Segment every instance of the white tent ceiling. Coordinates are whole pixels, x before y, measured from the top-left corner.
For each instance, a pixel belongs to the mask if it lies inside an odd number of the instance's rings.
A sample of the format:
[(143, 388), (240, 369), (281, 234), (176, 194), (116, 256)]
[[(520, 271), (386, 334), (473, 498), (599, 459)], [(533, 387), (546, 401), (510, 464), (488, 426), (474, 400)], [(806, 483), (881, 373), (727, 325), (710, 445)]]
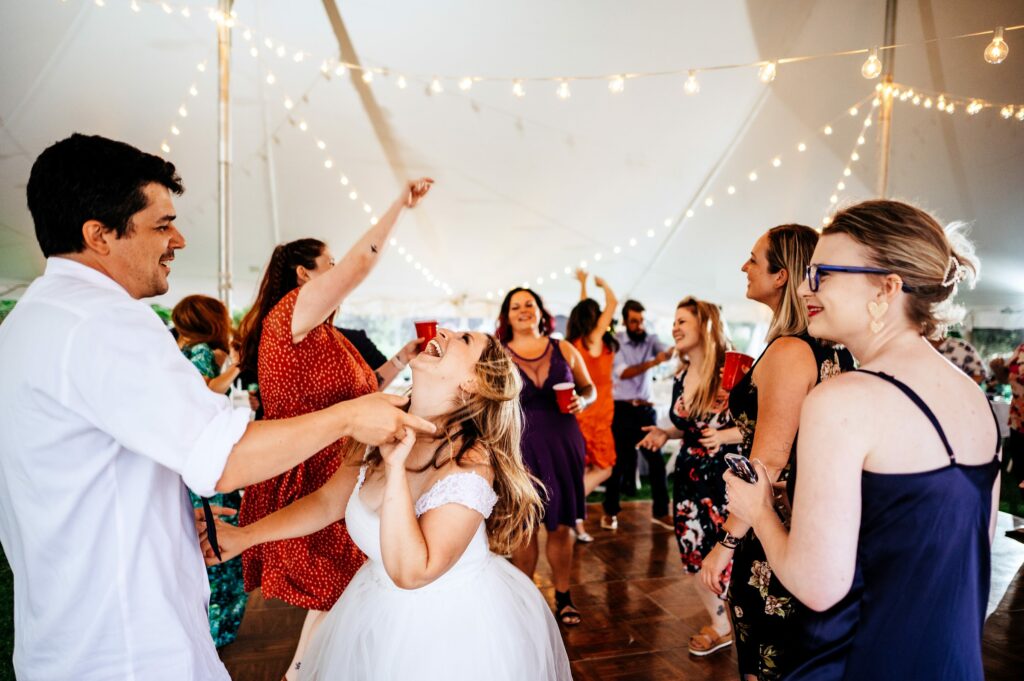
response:
[[(338, 55), (338, 43), (321, 1), (237, 0), (238, 22), (255, 33), (249, 42), (237, 27), (233, 52), (234, 260), (237, 305), (246, 305), (276, 238), (322, 237), (340, 254), (368, 224), (364, 200), (381, 213), (397, 192), (399, 176), (431, 175), (438, 183), (422, 207), (404, 217), (395, 235), (410, 254), (454, 290), (447, 296), (394, 250), (352, 298), (350, 309), (372, 312), (445, 311), (458, 299), (462, 310), (494, 312), (486, 296), (530, 280), (559, 312), (567, 311), (578, 291), (563, 269), (584, 260), (623, 296), (632, 295), (660, 312), (688, 293), (719, 301), (734, 318), (752, 315), (738, 269), (760, 231), (786, 221), (819, 225), (855, 146), (862, 156), (838, 196), (840, 205), (873, 196), (877, 174), (877, 125), (866, 130), (866, 145), (856, 146), (874, 84), (859, 75), (863, 54), (782, 65), (769, 86), (758, 81), (756, 68), (699, 73), (701, 93), (687, 97), (681, 75), (628, 80), (623, 94), (611, 95), (606, 80), (572, 81), (569, 100), (555, 97), (557, 82), (525, 82), (526, 97), (513, 97), (510, 82), (479, 82), (467, 93), (446, 79), (441, 95), (426, 92), (430, 76), (543, 77), (668, 71), (869, 47), (882, 43), (885, 0), (699, 2), (580, 0), (343, 2), (340, 15), (363, 65), (390, 69), (367, 87), (382, 112), (376, 128), (348, 74), (322, 78), (319, 64)], [(170, 15), (154, 2), (123, 0), (4, 0), (0, 8), (0, 290), (35, 277), (43, 268), (23, 194), (32, 159), (49, 144), (77, 130), (119, 138), (157, 154), (164, 139), (189, 191), (177, 201), (179, 224), (190, 242), (176, 260), (168, 304), (189, 292), (216, 292), (216, 30), (205, 14), (210, 2), (172, 2)], [(971, 220), (983, 263), (983, 282), (964, 299), (980, 307), (1024, 304), (1024, 123), (987, 109), (973, 117), (917, 108), (908, 101), (895, 103), (890, 193), (930, 208), (941, 220)], [(919, 89), (1024, 104), (1024, 30), (1006, 34), (1011, 55), (998, 67), (982, 61), (985, 37), (922, 44), (927, 40), (1024, 23), (1024, 3), (1014, 0), (904, 2), (898, 15), (895, 79)], [(395, 153), (388, 156), (378, 134), (383, 126), (394, 137)], [(284, 58), (265, 46), (264, 38), (285, 46)], [(868, 97), (855, 118), (846, 109)], [(407, 76), (408, 88), (396, 87), (399, 73)]]

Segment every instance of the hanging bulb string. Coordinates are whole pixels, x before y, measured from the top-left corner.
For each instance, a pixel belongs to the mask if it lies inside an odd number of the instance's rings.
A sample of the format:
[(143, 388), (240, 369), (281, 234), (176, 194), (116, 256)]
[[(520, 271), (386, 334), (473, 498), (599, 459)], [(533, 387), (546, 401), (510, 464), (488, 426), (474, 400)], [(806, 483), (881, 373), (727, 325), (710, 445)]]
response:
[(962, 105), (966, 108), (975, 102), (983, 108), (992, 108), (997, 109), (1005, 107), (1012, 107), (1019, 110), (1024, 107), (1024, 102), (998, 102), (979, 97), (974, 97), (955, 95), (948, 93), (923, 89), (909, 84), (893, 82), (891, 86), (876, 87), (880, 93), (902, 102), (910, 101), (916, 95), (937, 100), (941, 97), (945, 102)]
[(827, 202), (826, 213), (822, 220), (822, 226), (817, 228), (819, 232), (831, 223), (835, 209), (844, 197), (842, 193), (847, 190), (847, 183), (851, 180), (853, 172), (852, 167), (860, 158), (859, 147), (866, 146), (866, 140), (865, 136), (868, 130), (872, 125), (876, 107), (872, 107), (864, 119), (857, 137), (848, 156), (839, 180), (834, 184)]
[[(870, 54), (874, 48), (879, 52), (933, 44), (940, 42), (991, 36), (996, 36), (998, 29), (993, 29), (943, 37), (937, 37), (917, 42), (907, 42), (881, 46), (745, 62), (640, 72), (620, 72), (604, 74), (525, 76), (477, 76), (404, 73), (387, 67), (350, 63), (334, 56), (328, 60), (332, 67), (366, 74), (386, 76), (393, 74), (401, 78), (415, 77), (439, 84), (443, 82), (457, 83), (469, 79), (474, 83), (487, 81), (512, 84), (519, 83), (515, 93), (525, 92), (525, 84), (543, 82), (603, 81), (680, 76), (718, 71), (757, 68), (762, 72), (766, 69), (773, 71), (779, 66), (826, 59)], [(266, 47), (282, 58), (291, 57), (295, 62), (319, 58), (308, 50), (297, 50), (292, 56), (282, 43), (265, 36), (259, 31), (239, 21), (234, 12), (228, 17), (221, 16), (219, 9), (211, 7), (195, 8), (172, 5), (166, 2), (145, 2), (179, 18), (191, 19), (205, 13), (213, 22), (229, 21), (233, 28), (242, 31), (246, 42), (263, 37)], [(1024, 24), (1001, 27), (1003, 35), (1023, 29)], [(103, 10), (105, 6), (92, 2), (96, 9)]]

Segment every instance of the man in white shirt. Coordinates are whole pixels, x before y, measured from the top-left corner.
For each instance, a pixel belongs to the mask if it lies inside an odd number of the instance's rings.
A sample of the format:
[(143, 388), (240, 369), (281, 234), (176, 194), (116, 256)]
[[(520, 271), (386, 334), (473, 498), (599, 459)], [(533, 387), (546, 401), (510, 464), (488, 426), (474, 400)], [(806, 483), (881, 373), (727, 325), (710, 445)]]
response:
[(229, 679), (212, 643), (207, 618), (209, 588), (185, 485), (202, 495), (233, 490), (280, 474), (342, 436), (373, 444), (393, 440), (408, 425), (422, 432), (433, 432), (434, 426), (399, 409), (405, 399), (377, 393), (297, 418), (249, 423), (247, 409), (234, 410), (228, 401), (210, 391), (153, 312), (139, 299), (166, 293), (171, 261), (186, 241), (176, 228), (171, 194), (183, 191), (172, 164), (117, 141), (77, 134), (48, 148), (35, 162), (28, 186), (28, 201), (47, 266), (0, 328), (0, 540), (15, 575), (15, 672), (20, 681), (168, 681)]

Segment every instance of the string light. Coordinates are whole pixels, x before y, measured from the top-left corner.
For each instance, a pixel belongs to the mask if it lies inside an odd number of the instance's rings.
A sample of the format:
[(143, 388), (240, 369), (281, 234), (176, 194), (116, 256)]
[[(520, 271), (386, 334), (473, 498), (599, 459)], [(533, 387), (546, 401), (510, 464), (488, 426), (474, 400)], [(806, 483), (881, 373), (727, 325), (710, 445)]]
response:
[(878, 48), (875, 47), (870, 50), (869, 57), (866, 59), (861, 68), (861, 74), (866, 79), (875, 79), (881, 74), (882, 68), (882, 64), (878, 56)]
[(434, 77), (429, 85), (429, 89), (431, 93), (435, 94), (439, 94), (443, 93), (443, 86), (439, 78)]
[(823, 128), (823, 133), (827, 136), (828, 136), (832, 135), (833, 131), (833, 129), (831, 125), (826, 125), (824, 129)]
[(400, 74), (396, 80), (396, 86), (400, 89), (404, 90), (407, 86), (407, 81), (405, 77)]
[(781, 166), (782, 162), (780, 157), (776, 157), (771, 161), (771, 165), (776, 168), (778, 168)]
[(373, 79), (373, 72), (369, 70), (364, 70), (362, 74), (361, 78), (364, 83), (368, 84), (372, 83)]
[(473, 84), (473, 79), (469, 77), (465, 77), (459, 80), (458, 86), (460, 90), (464, 91), (468, 91), (472, 88)]
[(525, 97), (526, 93), (522, 81), (517, 79), (513, 82), (512, 91), (517, 98), (521, 98)]
[(748, 176), (749, 181), (754, 182), (758, 179), (758, 175), (755, 171), (751, 171)]
[(802, 152), (806, 151), (807, 147), (808, 146), (804, 143), (802, 142), (797, 145), (797, 148), (798, 152)]
[(568, 81), (562, 81), (559, 85), (556, 93), (559, 98), (563, 100), (567, 100), (571, 97), (571, 93)]
[(1008, 55), (1009, 49), (1007, 44), (1003, 38), (1003, 27), (996, 27), (993, 38), (984, 51), (984, 58), (986, 62), (995, 65), (1000, 64), (1005, 60)]
[(697, 79), (695, 71), (689, 71), (687, 79), (684, 85), (684, 91), (689, 95), (694, 95), (700, 93), (700, 85)]
[(760, 67), (758, 75), (759, 79), (762, 83), (769, 83), (775, 80), (777, 69), (775, 61), (771, 61), (764, 64)]
[(620, 75), (619, 76), (615, 76), (609, 80), (608, 87), (609, 91), (613, 94), (621, 94), (624, 92), (625, 84), (625, 78)]

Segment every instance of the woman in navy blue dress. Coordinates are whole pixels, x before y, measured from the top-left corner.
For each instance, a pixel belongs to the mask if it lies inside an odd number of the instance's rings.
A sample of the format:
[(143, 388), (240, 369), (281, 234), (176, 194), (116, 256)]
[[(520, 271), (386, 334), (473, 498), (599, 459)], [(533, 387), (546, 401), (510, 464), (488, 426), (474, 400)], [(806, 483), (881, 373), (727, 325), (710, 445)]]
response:
[(860, 203), (837, 214), (817, 245), (801, 289), (810, 317), (809, 334), (845, 344), (861, 362), (860, 370), (843, 374), (814, 389), (804, 402), (800, 423), (793, 514), (788, 532), (772, 508), (771, 492), (764, 473), (754, 486), (726, 473), (731, 513), (752, 524), (777, 578), (810, 609), (801, 620), (801, 655), (787, 679), (968, 679), (982, 680), (981, 635), (988, 593), (994, 495), (998, 472), (998, 429), (982, 391), (927, 343), (950, 321), (945, 303), (976, 270), (971, 247), (954, 228), (947, 233), (929, 214), (901, 202), (879, 200)]

